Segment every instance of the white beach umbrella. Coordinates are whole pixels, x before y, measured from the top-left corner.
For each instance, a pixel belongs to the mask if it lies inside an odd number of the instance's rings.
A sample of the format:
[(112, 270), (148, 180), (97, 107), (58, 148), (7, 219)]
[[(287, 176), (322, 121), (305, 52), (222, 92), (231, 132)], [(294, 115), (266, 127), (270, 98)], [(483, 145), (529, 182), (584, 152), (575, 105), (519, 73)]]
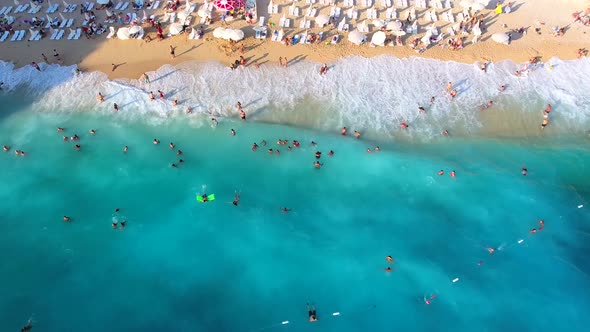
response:
[(387, 23), (386, 28), (388, 30), (401, 30), (402, 28), (402, 22), (398, 21), (394, 21)]
[(184, 11), (182, 11), (177, 13), (177, 17), (179, 20), (180, 21), (184, 21), (188, 16), (188, 14)]
[(475, 11), (479, 11), (485, 9), (485, 6), (479, 3), (473, 3), (471, 7), (471, 9)]
[(392, 35), (397, 36), (402, 36), (406, 35), (406, 32), (401, 30), (396, 30), (392, 32)]
[(217, 27), (213, 32), (213, 36), (216, 38), (228, 39), (226, 30), (228, 29), (221, 27)]
[(112, 14), (111, 11), (108, 9), (106, 9), (106, 14), (109, 18)]
[(141, 26), (136, 25), (129, 28), (129, 34), (132, 34), (141, 32), (143, 30)]
[(472, 8), (474, 6), (474, 2), (470, 0), (464, 0), (459, 3), (462, 8)]
[(328, 23), (329, 21), (329, 17), (327, 15), (323, 14), (319, 15), (315, 18), (316, 25), (317, 24), (321, 26), (322, 26)]
[(122, 27), (124, 28), (119, 28), (117, 32), (117, 38), (123, 40), (128, 40), (130, 37), (129, 28)]
[(425, 35), (421, 38), (421, 42), (425, 45), (430, 45), (430, 38), (432, 35), (430, 31), (427, 31)]
[(97, 0), (96, 2), (99, 4), (104, 5), (108, 4), (110, 0)]
[(182, 31), (182, 27), (183, 27), (181, 23), (172, 23), (169, 28), (169, 33), (172, 35), (177, 35), (181, 33)]
[(203, 7), (199, 9), (197, 13), (199, 17), (203, 18), (207, 17), (211, 17), (211, 10), (207, 9), (204, 5)]
[(359, 45), (361, 45), (364, 40), (365, 40), (365, 36), (360, 32), (358, 30), (354, 30), (348, 34), (348, 40), (354, 44)]
[(372, 23), (376, 28), (380, 28), (384, 26), (385, 26), (385, 22), (384, 21), (379, 19), (376, 19), (372, 21)]
[(244, 33), (242, 30), (238, 29), (232, 29), (227, 32), (227, 35), (231, 40), (236, 41), (242, 40), (244, 37)]
[(386, 36), (385, 32), (381, 31), (378, 31), (374, 33), (371, 40), (371, 43), (378, 46), (383, 46), (386, 38)]
[(496, 33), (491, 36), (491, 37), (495, 42), (508, 45), (509, 41), (509, 36), (505, 33)]

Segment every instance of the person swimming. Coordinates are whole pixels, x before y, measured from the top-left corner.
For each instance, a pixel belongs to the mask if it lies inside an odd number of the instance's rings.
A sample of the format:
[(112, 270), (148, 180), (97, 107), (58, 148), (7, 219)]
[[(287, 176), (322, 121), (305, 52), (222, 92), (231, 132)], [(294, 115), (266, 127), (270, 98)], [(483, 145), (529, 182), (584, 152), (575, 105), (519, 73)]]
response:
[(385, 257), (386, 261), (389, 262), (394, 262), (394, 260), (392, 256), (389, 255)]
[(203, 193), (202, 198), (202, 202), (204, 203), (209, 201), (208, 198), (207, 194), (205, 193)]
[(29, 319), (27, 323), (24, 327), (21, 328), (21, 332), (26, 332), (32, 330), (33, 326), (32, 321), (32, 319)]
[(308, 304), (307, 303), (307, 308), (308, 312), (309, 322), (315, 322), (319, 319), (317, 317), (315, 305), (312, 304), (311, 306)]
[(287, 213), (291, 211), (292, 211), (292, 209), (284, 207), (281, 207), (280, 209), (283, 213)]
[(231, 203), (235, 206), (239, 206), (238, 205), (240, 198), (240, 193), (238, 192), (236, 192), (234, 196), (233, 202)]
[(63, 216), (63, 220), (67, 222), (70, 222), (71, 220), (72, 219), (68, 216)]
[(522, 175), (525, 176), (528, 174), (528, 169), (526, 167), (522, 167), (521, 172)]

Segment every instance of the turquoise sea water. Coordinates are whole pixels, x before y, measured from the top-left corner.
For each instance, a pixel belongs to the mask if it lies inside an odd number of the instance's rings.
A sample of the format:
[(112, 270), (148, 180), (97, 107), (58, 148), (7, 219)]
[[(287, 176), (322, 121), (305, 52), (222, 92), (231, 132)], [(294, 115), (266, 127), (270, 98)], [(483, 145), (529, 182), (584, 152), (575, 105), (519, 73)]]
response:
[[(588, 138), (580, 132), (503, 139), (486, 136), (441, 137), (429, 141), (384, 139), (379, 141), (340, 136), (338, 125), (331, 130), (220, 118), (218, 128), (209, 127), (207, 116), (175, 117), (156, 122), (152, 119), (130, 120), (128, 116), (89, 108), (70, 109), (41, 107), (51, 101), (17, 92), (1, 95), (0, 144), (11, 146), (11, 152), (0, 154), (2, 181), (0, 188), (0, 282), (4, 285), (0, 302), (0, 331), (17, 331), (32, 317), (35, 331), (377, 331), (533, 331), (584, 330), (588, 325), (590, 266), (585, 256), (589, 249), (590, 151)], [(316, 304), (319, 322), (307, 323), (307, 302)], [(278, 138), (301, 141), (301, 147), (290, 150), (275, 143)], [(195, 197), (203, 188), (217, 200), (198, 204)], [(315, 151), (322, 151), (322, 169), (313, 168)], [(127, 220), (126, 229), (112, 229), (112, 220)], [(541, 218), (546, 222), (543, 231), (529, 234)], [(79, 142), (63, 142), (62, 135), (80, 135)], [(252, 153), (251, 144), (264, 140), (269, 144)], [(231, 204), (235, 190), (242, 194), (238, 207)], [(167, 146), (171, 141), (184, 153), (179, 157)], [(177, 169), (169, 166), (180, 158), (185, 160)], [(25, 157), (14, 156), (14, 149), (25, 150)], [(266, 153), (267, 148), (280, 149), (280, 155)], [(387, 255), (394, 256), (395, 265), (384, 260)], [(381, 152), (365, 152), (379, 144)], [(62, 220), (64, 214), (73, 218), (70, 224)], [(521, 167), (528, 167), (528, 176), (521, 175)], [(436, 295), (428, 306), (423, 299)], [(282, 214), (281, 206), (293, 209)], [(497, 248), (492, 256), (486, 248)], [(156, 137), (162, 144), (151, 144)]]

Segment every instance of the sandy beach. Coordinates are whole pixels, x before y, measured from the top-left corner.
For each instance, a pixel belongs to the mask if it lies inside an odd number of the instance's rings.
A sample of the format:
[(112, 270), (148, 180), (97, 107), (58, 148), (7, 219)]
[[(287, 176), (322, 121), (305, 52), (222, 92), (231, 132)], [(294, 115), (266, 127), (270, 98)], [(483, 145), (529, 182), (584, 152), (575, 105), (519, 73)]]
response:
[[(138, 78), (142, 73), (155, 70), (165, 64), (175, 65), (188, 61), (217, 61), (229, 65), (242, 55), (240, 49), (243, 45), (247, 65), (278, 62), (280, 57), (287, 58), (291, 64), (302, 60), (329, 63), (337, 58), (356, 55), (367, 57), (388, 54), (401, 58), (417, 56), (442, 60), (470, 63), (484, 59), (495, 61), (510, 59), (520, 63), (538, 55), (543, 61), (555, 56), (564, 59), (573, 59), (577, 57), (577, 50), (590, 44), (590, 27), (573, 22), (572, 12), (582, 13), (590, 4), (588, 0), (562, 0), (558, 6), (551, 0), (523, 1), (513, 1), (511, 13), (498, 15), (494, 12), (495, 2), (477, 13), (484, 15), (483, 33), (476, 44), (471, 42), (473, 36), (465, 36), (463, 50), (450, 50), (446, 43), (447, 29), (454, 24), (440, 20), (429, 23), (424, 16), (432, 9), (416, 10), (419, 29), (416, 35), (403, 36), (404, 46), (371, 47), (369, 42), (359, 46), (353, 44), (346, 39), (348, 32), (342, 32), (335, 28), (311, 25), (309, 29), (299, 28), (301, 20), (310, 4), (303, 1), (295, 3), (283, 0), (278, 2), (278, 14), (268, 15), (268, 1), (258, 1), (257, 13), (271, 23), (267, 39), (255, 39), (253, 26), (240, 19), (226, 23), (227, 26), (244, 31), (245, 39), (232, 45), (227, 41), (213, 37), (212, 32), (216, 27), (225, 25), (220, 21), (220, 11), (212, 10), (213, 24), (204, 27), (205, 35), (201, 40), (188, 40), (188, 33), (168, 37), (161, 41), (130, 40), (106, 39), (107, 32), (88, 39), (84, 35), (78, 40), (50, 40), (49, 36), (37, 41), (28, 41), (29, 32), (23, 40), (12, 42), (9, 38), (0, 45), (2, 49), (2, 60), (13, 62), (19, 67), (35, 62), (44, 62), (41, 53), (47, 55), (50, 63), (58, 62), (66, 65), (77, 64), (83, 71), (103, 71), (111, 78)], [(302, 33), (307, 30), (311, 33), (324, 32), (323, 43), (288, 45), (270, 40), (270, 35), (283, 14), (291, 18), (290, 28), (283, 28), (286, 37)], [(444, 40), (420, 53), (408, 46), (410, 40), (424, 35), (424, 27), (434, 24), (445, 36)], [(513, 33), (510, 45), (496, 43), (490, 37), (493, 33), (510, 31), (523, 27), (527, 29), (527, 34)], [(47, 4), (43, 3), (42, 8), (37, 14), (21, 13), (15, 14), (14, 30), (27, 29), (28, 25), (22, 22), (35, 16), (44, 17)], [(376, 29), (366, 17), (367, 9), (357, 5), (359, 16), (357, 20), (347, 20), (351, 32), (362, 21), (368, 23), (371, 31), (365, 34), (369, 40)], [(76, 11), (62, 15), (75, 20), (73, 28), (80, 27), (84, 17), (79, 11), (80, 4)], [(154, 14), (158, 20), (167, 19), (161, 4), (159, 9), (147, 10), (147, 16)], [(411, 7), (396, 9), (397, 17), (403, 21), (407, 18)], [(331, 6), (315, 3), (319, 14), (330, 14)], [(385, 8), (381, 7), (381, 1), (374, 4), (379, 19), (385, 19)], [(292, 17), (287, 14), (292, 3), (299, 8), (300, 17)], [(155, 37), (156, 30), (147, 23), (142, 23), (146, 35)], [(98, 23), (104, 21), (105, 11), (93, 9)], [(554, 26), (566, 28), (564, 36), (555, 36), (553, 30)], [(340, 41), (336, 44), (325, 43), (335, 34), (340, 34)], [(195, 10), (191, 26), (198, 30), (200, 25)], [(454, 1), (452, 12), (456, 15), (464, 10)], [(172, 60), (169, 53), (170, 44), (176, 48), (176, 57)], [(348, 7), (338, 1), (335, 5), (341, 7), (344, 17)], [(116, 28), (124, 26), (116, 23), (104, 25)], [(166, 36), (170, 24), (166, 23), (163, 27)], [(58, 50), (59, 58), (53, 57), (53, 49)], [(63, 5), (61, 3), (56, 14), (61, 12)], [(449, 10), (435, 10), (438, 14)], [(3, 1), (2, 6), (13, 4)], [(184, 2), (178, 11), (184, 10)], [(112, 64), (118, 65), (114, 72)], [(203, 4), (199, 1), (197, 9)], [(142, 11), (136, 13), (141, 17)]]

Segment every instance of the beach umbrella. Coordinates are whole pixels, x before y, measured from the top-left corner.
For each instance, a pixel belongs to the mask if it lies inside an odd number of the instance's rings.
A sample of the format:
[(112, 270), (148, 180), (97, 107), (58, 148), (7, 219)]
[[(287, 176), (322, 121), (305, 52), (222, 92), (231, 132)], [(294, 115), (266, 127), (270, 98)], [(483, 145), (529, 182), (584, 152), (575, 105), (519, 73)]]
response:
[(473, 5), (474, 4), (473, 1), (468, 0), (464, 0), (459, 3), (461, 7), (466, 8), (471, 8)]
[(388, 30), (401, 30), (402, 28), (402, 22), (398, 21), (394, 21), (387, 23), (386, 28)]
[(421, 38), (421, 42), (425, 45), (430, 45), (430, 38), (432, 35), (430, 31), (426, 31), (428, 32)]
[(354, 30), (348, 34), (348, 40), (354, 44), (359, 45), (360, 45), (364, 42), (365, 38), (365, 37), (362, 33), (357, 30)]
[(228, 29), (221, 27), (217, 27), (213, 32), (213, 36), (216, 38), (228, 39), (226, 31)]
[(182, 24), (178, 23), (172, 23), (169, 28), (169, 33), (172, 35), (177, 35), (181, 33), (183, 28)]
[(395, 30), (397, 31), (393, 31), (392, 34), (392, 35), (397, 36), (402, 36), (406, 35), (406, 32), (401, 30)]
[(123, 40), (128, 40), (130, 35), (129, 30), (129, 28), (128, 28), (122, 27), (124, 28), (119, 28), (117, 32), (117, 38)]
[(96, 2), (101, 5), (105, 5), (109, 3), (110, 0), (97, 0)]
[(207, 9), (206, 6), (204, 6), (200, 9), (199, 9), (197, 13), (199, 17), (203, 18), (207, 17), (211, 17), (211, 10)]
[(379, 19), (376, 19), (372, 21), (372, 23), (376, 28), (380, 28), (384, 26), (385, 26), (385, 22), (384, 21)]
[(234, 10), (235, 6), (235, 1), (233, 0), (215, 0), (214, 3), (215, 8), (219, 10), (228, 11)]
[(243, 39), (244, 37), (244, 33), (242, 30), (238, 29), (232, 29), (227, 32), (227, 34), (228, 38), (234, 41), (238, 41)]
[(235, 8), (245, 8), (245, 4), (246, 5), (244, 0), (234, 0), (234, 4)]
[(110, 9), (106, 9), (106, 13), (107, 17), (110, 17), (112, 15), (111, 11), (108, 10)]
[(129, 28), (129, 34), (132, 34), (141, 32), (143, 30), (141, 26), (136, 25)]
[(485, 6), (479, 3), (473, 3), (471, 7), (471, 9), (475, 11), (479, 11), (485, 9)]
[(317, 24), (321, 26), (322, 26), (328, 23), (329, 21), (329, 17), (327, 15), (323, 14), (319, 15), (315, 18), (316, 25)]
[(509, 43), (509, 36), (505, 33), (496, 33), (491, 36), (491, 37), (495, 42), (508, 45)]
[(364, 32), (368, 31), (366, 25), (366, 21), (363, 21), (357, 25), (357, 29), (362, 32)]
[(378, 46), (383, 46), (386, 36), (385, 32), (381, 31), (378, 31), (374, 33), (371, 40), (371, 43)]
[(189, 14), (183, 11), (177, 13), (177, 17), (179, 21), (184, 21), (189, 15)]

